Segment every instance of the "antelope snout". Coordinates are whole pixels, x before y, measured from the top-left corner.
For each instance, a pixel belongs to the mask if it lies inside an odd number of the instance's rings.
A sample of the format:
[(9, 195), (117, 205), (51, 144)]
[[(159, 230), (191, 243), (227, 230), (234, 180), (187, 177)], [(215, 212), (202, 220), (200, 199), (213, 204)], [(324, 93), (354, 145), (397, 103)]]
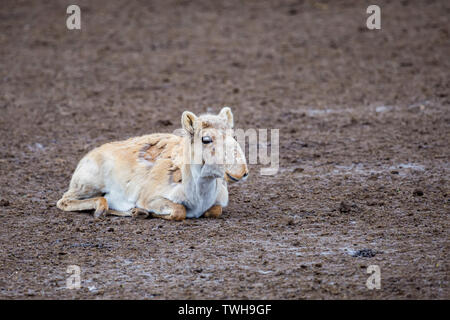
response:
[(227, 171), (226, 173), (226, 177), (229, 182), (236, 182), (241, 180), (245, 180), (248, 176), (248, 170), (249, 169), (245, 168), (236, 173)]

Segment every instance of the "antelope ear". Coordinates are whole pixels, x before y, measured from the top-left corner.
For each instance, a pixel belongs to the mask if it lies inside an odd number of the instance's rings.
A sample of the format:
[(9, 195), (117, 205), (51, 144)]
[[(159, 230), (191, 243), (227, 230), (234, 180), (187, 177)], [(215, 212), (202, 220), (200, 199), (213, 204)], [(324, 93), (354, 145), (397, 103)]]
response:
[(188, 133), (192, 135), (195, 133), (194, 124), (197, 118), (197, 116), (191, 112), (187, 111), (184, 111), (182, 115), (181, 120), (182, 128)]
[(220, 111), (219, 116), (224, 117), (227, 121), (228, 124), (230, 128), (233, 128), (234, 124), (233, 115), (231, 110), (229, 107), (225, 107)]

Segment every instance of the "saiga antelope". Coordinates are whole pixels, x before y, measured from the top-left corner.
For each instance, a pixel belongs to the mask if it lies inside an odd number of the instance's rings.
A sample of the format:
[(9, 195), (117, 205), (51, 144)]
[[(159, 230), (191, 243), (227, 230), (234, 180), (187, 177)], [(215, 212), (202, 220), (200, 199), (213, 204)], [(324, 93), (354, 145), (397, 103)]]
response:
[[(237, 142), (233, 137), (233, 115), (230, 108), (224, 107), (218, 115), (207, 114), (198, 117), (187, 110), (182, 114), (181, 123), (185, 134), (181, 136), (170, 134), (153, 134), (132, 138), (125, 141), (107, 143), (93, 150), (81, 159), (72, 177), (69, 189), (57, 203), (59, 209), (66, 211), (95, 210), (94, 217), (100, 217), (107, 214), (121, 216), (152, 216), (172, 220), (182, 220), (186, 218), (211, 217), (220, 217), (223, 208), (228, 204), (228, 196), (227, 181), (238, 181), (247, 177), (248, 171), (245, 155)], [(233, 162), (223, 161), (231, 158)]]

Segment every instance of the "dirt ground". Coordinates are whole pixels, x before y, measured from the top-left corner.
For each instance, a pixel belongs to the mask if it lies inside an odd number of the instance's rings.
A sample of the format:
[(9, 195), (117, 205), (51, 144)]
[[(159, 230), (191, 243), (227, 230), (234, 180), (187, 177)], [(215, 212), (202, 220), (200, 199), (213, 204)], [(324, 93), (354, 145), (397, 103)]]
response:
[[(2, 0), (0, 24), (0, 299), (55, 299), (247, 299), (449, 299), (449, 245), (450, 165), (449, 29), (450, 5), (449, 1), (376, 1), (381, 8), (381, 30), (369, 31), (366, 27), (368, 1), (143, 1), (29, 1)], [(218, 112), (223, 105), (232, 106), (237, 128), (280, 129), (280, 170), (275, 176), (260, 176), (261, 165), (251, 165), (248, 181), (230, 186), (230, 202), (220, 219), (192, 219), (180, 222), (112, 217), (97, 222), (90, 213), (60, 212), (54, 205), (66, 190), (76, 164), (87, 151), (106, 142), (156, 132), (171, 132), (179, 126), (183, 110)], [(66, 29), (66, 7), (75, 2), (81, 7), (81, 30)], [(78, 265), (81, 269), (81, 289), (66, 289), (67, 266)], [(368, 265), (380, 266), (381, 290), (369, 290), (366, 286)]]

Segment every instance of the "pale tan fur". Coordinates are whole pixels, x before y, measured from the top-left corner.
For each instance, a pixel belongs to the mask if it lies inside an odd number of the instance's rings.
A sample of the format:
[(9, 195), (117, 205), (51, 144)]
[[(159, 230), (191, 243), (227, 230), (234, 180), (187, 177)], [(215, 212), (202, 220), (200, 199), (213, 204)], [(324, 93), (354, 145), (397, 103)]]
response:
[[(207, 217), (218, 217), (228, 202), (228, 193), (226, 180), (236, 181), (246, 177), (248, 172), (244, 154), (235, 140), (231, 140), (228, 132), (233, 126), (233, 116), (230, 109), (226, 107), (217, 115), (203, 115), (199, 117), (187, 111), (182, 114), (182, 125), (187, 135), (181, 136), (170, 134), (153, 134), (105, 144), (89, 152), (79, 163), (74, 173), (68, 190), (58, 202), (57, 207), (65, 211), (95, 210), (94, 216), (98, 217), (108, 214), (120, 216), (145, 217), (149, 215), (171, 220), (183, 220), (187, 216), (197, 217), (203, 215)], [(195, 166), (190, 158), (196, 152), (193, 143), (195, 137), (200, 139), (206, 135), (215, 140), (223, 137), (225, 142), (238, 145), (235, 154), (243, 163), (224, 165), (214, 163), (216, 150), (214, 143), (204, 145), (200, 157), (203, 162)]]

